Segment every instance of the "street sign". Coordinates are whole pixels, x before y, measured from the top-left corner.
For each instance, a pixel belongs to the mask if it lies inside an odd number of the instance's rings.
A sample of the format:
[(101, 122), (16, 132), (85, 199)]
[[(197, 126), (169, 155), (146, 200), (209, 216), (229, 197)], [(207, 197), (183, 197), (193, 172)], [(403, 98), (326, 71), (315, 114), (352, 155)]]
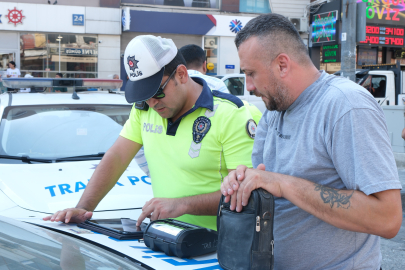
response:
[(75, 25), (80, 26), (84, 26), (84, 14), (73, 14), (72, 17), (72, 24)]

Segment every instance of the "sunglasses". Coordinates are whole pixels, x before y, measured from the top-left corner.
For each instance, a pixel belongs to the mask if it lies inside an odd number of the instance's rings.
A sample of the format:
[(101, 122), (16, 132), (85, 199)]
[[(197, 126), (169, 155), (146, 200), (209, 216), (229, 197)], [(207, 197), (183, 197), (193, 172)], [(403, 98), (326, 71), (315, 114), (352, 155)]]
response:
[(168, 83), (174, 75), (176, 72), (178, 67), (175, 67), (177, 68), (173, 71), (169, 77), (161, 87), (159, 87), (158, 91), (156, 93), (152, 98), (157, 99), (161, 99), (165, 97), (165, 94), (163, 92), (164, 89)]

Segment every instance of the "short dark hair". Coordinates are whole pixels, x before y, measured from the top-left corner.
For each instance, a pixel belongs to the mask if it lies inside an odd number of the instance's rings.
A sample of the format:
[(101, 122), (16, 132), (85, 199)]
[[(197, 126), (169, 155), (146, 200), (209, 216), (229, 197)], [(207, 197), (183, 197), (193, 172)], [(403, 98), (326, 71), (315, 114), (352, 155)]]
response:
[(234, 42), (237, 48), (245, 41), (252, 37), (257, 37), (263, 41), (267, 41), (266, 48), (270, 43), (274, 49), (272, 54), (278, 54), (284, 51), (297, 57), (296, 61), (303, 62), (310, 60), (307, 48), (302, 39), (299, 33), (291, 22), (285, 17), (279, 14), (271, 13), (267, 14), (261, 15), (249, 21), (237, 35)]
[(15, 68), (16, 66), (16, 65), (14, 61), (10, 61), (9, 64), (12, 64)]
[(61, 73), (56, 73), (56, 75), (60, 76), (62, 79), (63, 75), (62, 73)]
[(179, 49), (179, 50), (183, 56), (187, 64), (187, 68), (201, 68), (206, 60), (206, 56), (204, 51), (201, 47), (194, 44), (188, 44), (190, 45), (186, 45)]
[(170, 63), (165, 66), (164, 75), (169, 76), (170, 76), (172, 72), (176, 69), (178, 65), (182, 64), (186, 66), (186, 62), (184, 58), (180, 52), (179, 49), (175, 57)]

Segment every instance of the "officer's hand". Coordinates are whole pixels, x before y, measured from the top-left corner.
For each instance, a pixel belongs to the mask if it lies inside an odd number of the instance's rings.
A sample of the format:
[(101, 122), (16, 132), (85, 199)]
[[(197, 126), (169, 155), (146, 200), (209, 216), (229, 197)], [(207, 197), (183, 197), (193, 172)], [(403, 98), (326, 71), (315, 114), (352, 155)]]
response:
[(185, 214), (185, 206), (181, 202), (181, 198), (153, 198), (153, 199), (145, 203), (144, 207), (142, 208), (142, 212), (137, 221), (137, 226), (140, 226), (143, 220), (148, 217), (152, 220), (171, 218), (175, 218)]
[(229, 200), (229, 195), (231, 195), (236, 191), (238, 190), (239, 186), (239, 181), (243, 180), (245, 176), (245, 172), (248, 168), (244, 165), (239, 165), (236, 169), (236, 170), (231, 171), (224, 179), (223, 183), (221, 185), (221, 191), (224, 196), (227, 196), (226, 201), (227, 203)]
[(48, 216), (43, 218), (44, 221), (48, 221), (48, 220), (57, 222), (60, 221), (67, 223), (71, 222), (74, 223), (80, 223), (92, 217), (93, 213), (84, 209), (78, 208), (69, 208), (64, 210), (56, 212), (52, 216)]

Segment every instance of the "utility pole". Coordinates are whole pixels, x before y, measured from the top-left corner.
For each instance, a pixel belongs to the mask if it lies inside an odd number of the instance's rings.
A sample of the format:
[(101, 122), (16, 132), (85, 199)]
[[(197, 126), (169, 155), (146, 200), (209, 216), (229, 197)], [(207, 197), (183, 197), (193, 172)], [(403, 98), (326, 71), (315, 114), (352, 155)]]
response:
[(348, 78), (353, 81), (355, 81), (356, 57), (356, 0), (342, 0), (342, 13), (341, 20), (342, 18), (341, 53), (341, 76)]

